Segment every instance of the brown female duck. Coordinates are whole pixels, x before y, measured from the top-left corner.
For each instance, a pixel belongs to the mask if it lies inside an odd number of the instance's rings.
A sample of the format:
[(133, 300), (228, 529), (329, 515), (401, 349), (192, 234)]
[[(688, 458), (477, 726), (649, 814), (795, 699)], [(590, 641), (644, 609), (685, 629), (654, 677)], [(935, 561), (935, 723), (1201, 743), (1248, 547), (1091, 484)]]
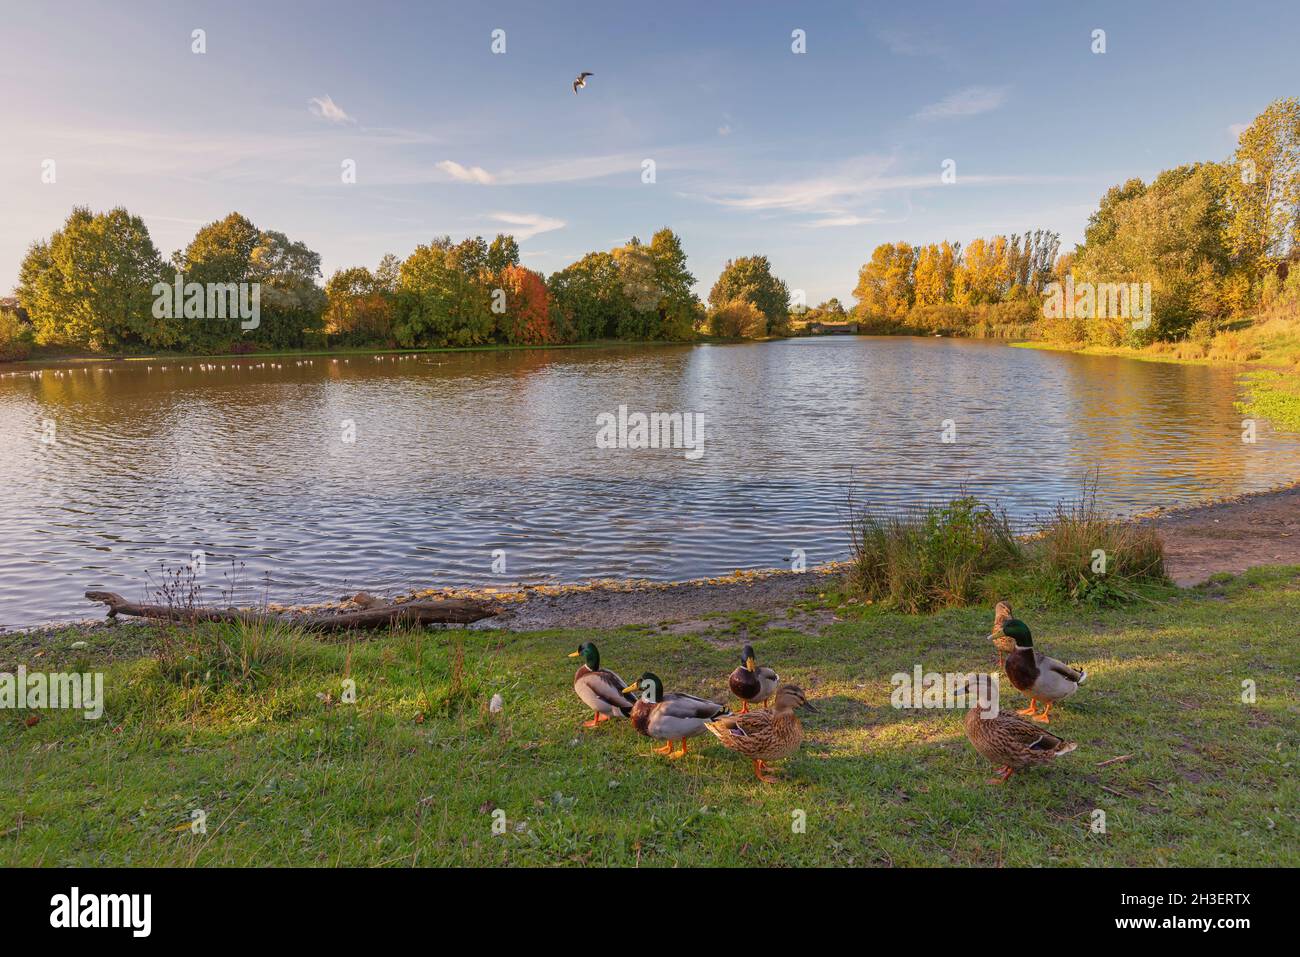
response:
[(755, 775), (765, 783), (773, 783), (778, 779), (768, 773), (767, 762), (785, 758), (798, 749), (803, 738), (802, 726), (793, 709), (800, 707), (816, 712), (816, 708), (808, 701), (800, 687), (786, 683), (777, 690), (774, 708), (716, 718), (706, 723), (705, 728), (727, 748), (750, 758), (753, 762)]
[(1013, 714), (999, 710), (997, 702), (997, 684), (994, 677), (977, 673), (969, 678), (962, 688), (968, 709), (964, 722), (966, 735), (978, 753), (999, 767), (993, 783), (1004, 783), (1015, 771), (1031, 766), (1051, 763), (1056, 758), (1074, 751), (1077, 746)]

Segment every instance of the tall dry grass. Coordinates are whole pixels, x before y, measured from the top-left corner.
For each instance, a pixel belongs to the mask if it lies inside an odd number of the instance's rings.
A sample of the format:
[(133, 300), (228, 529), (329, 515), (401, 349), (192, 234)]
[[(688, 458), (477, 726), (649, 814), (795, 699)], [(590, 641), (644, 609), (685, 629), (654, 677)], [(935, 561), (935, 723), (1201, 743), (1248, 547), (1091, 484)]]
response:
[(1096, 480), (1089, 478), (1077, 500), (1059, 503), (1052, 512), (1038, 520), (1028, 535), (1018, 537), (1005, 513), (967, 495), (943, 505), (895, 511), (868, 508), (850, 509), (852, 559), (845, 586), (858, 597), (914, 613), (993, 600), (1010, 590), (1034, 595), (1050, 602), (1120, 603), (1137, 597), (1140, 586), (1166, 583), (1163, 544), (1153, 524), (1117, 519), (1103, 513), (1097, 503)]

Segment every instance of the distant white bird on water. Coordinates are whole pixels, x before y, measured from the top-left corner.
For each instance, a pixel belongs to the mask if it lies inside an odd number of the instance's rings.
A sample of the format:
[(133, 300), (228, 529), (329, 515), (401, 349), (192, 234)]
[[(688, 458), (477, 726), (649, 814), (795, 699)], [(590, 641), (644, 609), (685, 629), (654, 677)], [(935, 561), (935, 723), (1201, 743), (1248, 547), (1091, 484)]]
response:
[(586, 78), (595, 74), (594, 73), (588, 72), (583, 72), (573, 81), (573, 91), (576, 95), (580, 88), (585, 88), (586, 84)]

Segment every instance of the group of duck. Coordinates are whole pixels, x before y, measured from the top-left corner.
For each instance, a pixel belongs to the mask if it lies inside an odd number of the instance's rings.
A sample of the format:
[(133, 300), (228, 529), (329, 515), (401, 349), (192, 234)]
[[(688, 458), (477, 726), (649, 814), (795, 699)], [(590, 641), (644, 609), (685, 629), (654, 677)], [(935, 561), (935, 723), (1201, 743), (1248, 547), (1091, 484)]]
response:
[[(586, 641), (568, 656), (584, 659), (573, 680), (574, 693), (594, 714), (582, 724), (589, 729), (613, 718), (629, 718), (637, 733), (666, 743), (653, 751), (675, 760), (687, 755), (686, 740), (708, 731), (727, 749), (752, 760), (755, 777), (767, 784), (777, 780), (769, 763), (792, 755), (801, 745), (803, 730), (795, 709), (817, 710), (797, 685), (783, 682), (772, 668), (758, 665), (752, 645), (744, 645), (740, 666), (728, 676), (728, 688), (742, 703), (737, 713), (715, 701), (680, 692), (665, 692), (661, 678), (649, 671), (630, 684), (602, 665), (596, 644)], [(985, 703), (968, 709), (964, 724), (967, 736), (976, 751), (999, 767), (994, 782), (1005, 782), (1016, 770), (1050, 761), (1075, 749), (1077, 745), (1045, 730), (1053, 706), (1073, 694), (1086, 679), (1087, 673), (1036, 651), (1029, 628), (1013, 615), (1008, 603), (1000, 601), (995, 610), (993, 632), (989, 636), (998, 651), (999, 665), (1012, 685), (1031, 698), (1028, 708), (1012, 713), (984, 705), (997, 698), (992, 675), (972, 673), (962, 686), (967, 703)], [(761, 701), (764, 707), (750, 709)]]
[[(583, 725), (591, 728), (614, 717), (628, 717), (638, 733), (667, 743), (654, 751), (675, 760), (687, 754), (686, 740), (708, 731), (728, 749), (751, 759), (756, 777), (768, 784), (776, 780), (767, 764), (791, 755), (802, 742), (802, 725), (794, 712), (797, 707), (817, 711), (797, 685), (781, 682), (778, 674), (770, 668), (756, 665), (753, 646), (744, 646), (741, 665), (728, 678), (729, 689), (743, 702), (738, 713), (719, 703), (682, 692), (665, 692), (661, 678), (649, 671), (630, 684), (609, 669), (601, 667), (599, 650), (589, 641), (569, 656), (582, 658), (584, 662), (575, 673), (574, 692), (594, 713)], [(750, 703), (773, 701), (772, 707), (750, 711)]]

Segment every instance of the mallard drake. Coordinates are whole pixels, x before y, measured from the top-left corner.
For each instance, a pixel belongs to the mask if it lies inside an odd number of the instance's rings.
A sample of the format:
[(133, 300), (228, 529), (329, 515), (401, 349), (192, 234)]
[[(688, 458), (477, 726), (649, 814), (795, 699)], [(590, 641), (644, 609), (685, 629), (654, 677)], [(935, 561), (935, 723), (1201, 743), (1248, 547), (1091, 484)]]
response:
[(623, 679), (609, 669), (601, 668), (598, 649), (594, 643), (586, 642), (567, 657), (582, 657), (584, 661), (575, 674), (573, 685), (574, 692), (594, 713), (593, 718), (582, 723), (584, 727), (593, 727), (614, 717), (628, 717), (636, 700), (625, 693)]
[[(704, 732), (706, 720), (730, 713), (724, 705), (683, 693), (664, 693), (661, 678), (647, 671), (635, 682), (621, 689), (625, 693), (641, 691), (630, 714), (633, 725), (640, 734), (668, 742), (665, 746), (654, 750), (675, 759), (687, 755), (686, 739)], [(673, 752), (673, 740), (680, 743), (680, 751)]]
[(727, 748), (749, 757), (753, 762), (755, 775), (765, 783), (773, 783), (778, 779), (768, 773), (766, 762), (778, 760), (788, 756), (799, 748), (803, 735), (801, 723), (793, 711), (797, 706), (817, 711), (797, 685), (786, 684), (777, 689), (774, 708), (720, 717), (705, 723), (705, 728)]
[(741, 657), (741, 666), (733, 671), (729, 677), (728, 682), (731, 692), (742, 700), (741, 714), (748, 713), (750, 701), (763, 701), (765, 705), (779, 684), (779, 675), (771, 668), (764, 666), (756, 666), (753, 646), (746, 644)]
[(1059, 756), (1073, 752), (1078, 746), (1042, 729), (1018, 716), (998, 709), (998, 688), (994, 676), (979, 674), (971, 676), (961, 687), (968, 707), (964, 722), (966, 735), (978, 753), (999, 767), (997, 776), (990, 780), (994, 783), (1003, 783), (1017, 770), (1033, 765), (1049, 763)]
[[(993, 634), (998, 633), (1006, 622), (1015, 616), (1009, 603), (1004, 600), (998, 602), (994, 610), (994, 619), (992, 629)], [(1000, 670), (1003, 666), (1004, 650), (995, 644), (997, 650), (998, 666)]]
[[(1029, 706), (1017, 713), (1031, 716), (1033, 720), (1048, 724), (1050, 710), (1055, 703), (1072, 695), (1087, 678), (1086, 670), (1072, 668), (1061, 661), (1035, 651), (1030, 630), (1024, 622), (1010, 617), (990, 637), (998, 648), (1006, 654), (1003, 666), (1006, 674), (1012, 685), (1031, 698)], [(1036, 713), (1037, 703), (1040, 699), (1047, 704), (1042, 713)]]

